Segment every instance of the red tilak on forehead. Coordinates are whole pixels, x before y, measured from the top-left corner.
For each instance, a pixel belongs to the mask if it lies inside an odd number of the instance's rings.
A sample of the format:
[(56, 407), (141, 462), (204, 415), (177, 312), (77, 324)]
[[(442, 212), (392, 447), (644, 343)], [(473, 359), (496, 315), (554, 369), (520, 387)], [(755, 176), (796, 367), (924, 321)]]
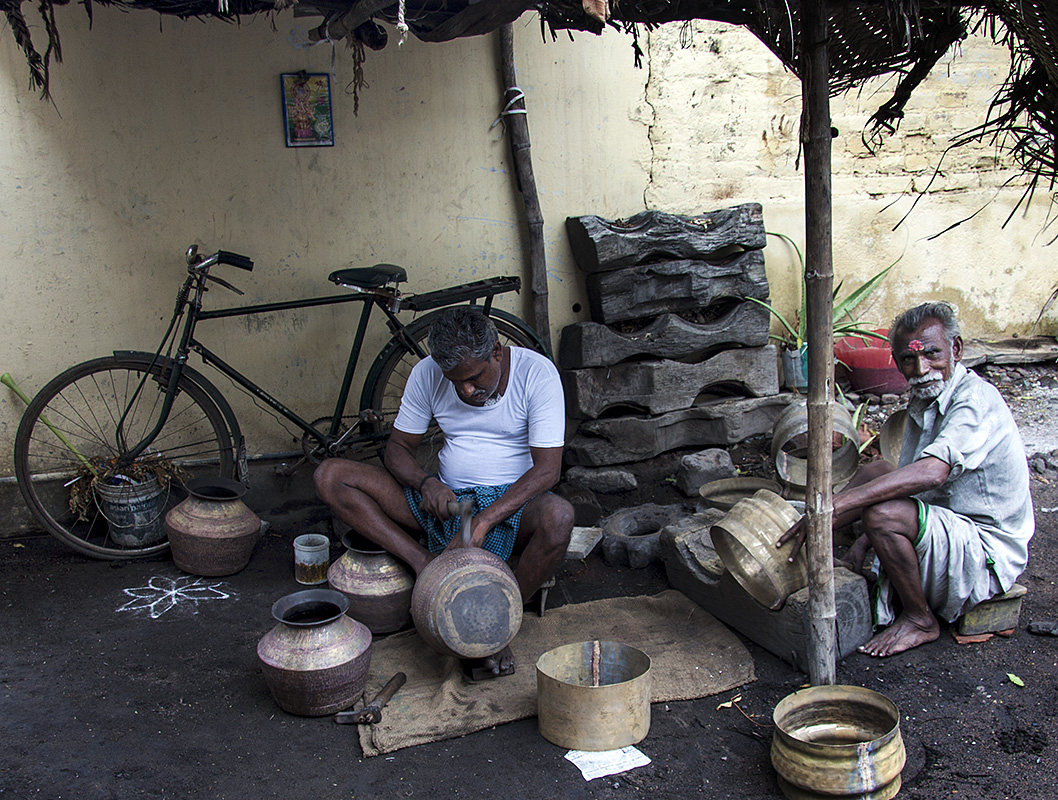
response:
[(918, 352), (924, 350), (924, 346), (921, 340), (915, 339), (909, 342), (908, 346), (911, 351)]

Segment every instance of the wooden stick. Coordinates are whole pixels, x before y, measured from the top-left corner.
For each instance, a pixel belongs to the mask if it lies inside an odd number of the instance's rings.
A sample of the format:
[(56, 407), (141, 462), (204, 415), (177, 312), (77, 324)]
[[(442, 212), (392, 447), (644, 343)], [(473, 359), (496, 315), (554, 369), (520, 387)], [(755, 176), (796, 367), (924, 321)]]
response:
[(547, 346), (548, 352), (552, 352), (548, 305), (548, 291), (543, 230), (544, 222), (533, 171), (528, 123), (524, 98), (517, 84), (513, 47), (513, 25), (509, 23), (499, 28), (502, 76), (504, 85), (504, 113), (512, 150), (518, 187), (522, 195), (529, 237), (531, 288), (534, 329)]
[(809, 672), (812, 685), (833, 684), (836, 680), (836, 609), (833, 564), (832, 521), (833, 517), (832, 494), (833, 411), (830, 402), (833, 392), (834, 370), (832, 310), (833, 306), (832, 201), (831, 180), (831, 126), (828, 77), (827, 12), (825, 0), (807, 0), (802, 5), (802, 110), (801, 135), (805, 153), (806, 281), (808, 346), (808, 474), (806, 498), (809, 605)]

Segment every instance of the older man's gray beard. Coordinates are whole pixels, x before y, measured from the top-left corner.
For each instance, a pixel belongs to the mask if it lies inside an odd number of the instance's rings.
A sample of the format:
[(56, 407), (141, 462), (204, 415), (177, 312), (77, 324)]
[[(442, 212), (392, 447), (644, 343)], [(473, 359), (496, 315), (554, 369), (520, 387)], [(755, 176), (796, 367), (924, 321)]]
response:
[(912, 396), (917, 399), (934, 399), (938, 397), (943, 393), (946, 383), (941, 372), (934, 370), (923, 376), (918, 376), (908, 379), (911, 389)]

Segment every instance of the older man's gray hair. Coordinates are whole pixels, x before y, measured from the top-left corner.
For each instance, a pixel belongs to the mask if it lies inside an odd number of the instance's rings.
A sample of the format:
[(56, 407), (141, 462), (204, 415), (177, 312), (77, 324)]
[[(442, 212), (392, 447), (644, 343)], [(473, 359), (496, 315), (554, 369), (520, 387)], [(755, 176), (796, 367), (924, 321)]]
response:
[(899, 334), (910, 334), (919, 329), (922, 325), (931, 320), (938, 322), (942, 325), (948, 344), (953, 344), (956, 337), (961, 335), (955, 308), (949, 303), (942, 301), (924, 303), (906, 311), (896, 317), (890, 327), (889, 334), (891, 344)]
[(428, 342), (432, 357), (442, 371), (447, 372), (453, 370), (468, 358), (483, 362), (488, 360), (498, 339), (497, 329), (492, 321), (479, 310), (469, 306), (458, 306), (443, 310), (438, 318), (431, 326)]

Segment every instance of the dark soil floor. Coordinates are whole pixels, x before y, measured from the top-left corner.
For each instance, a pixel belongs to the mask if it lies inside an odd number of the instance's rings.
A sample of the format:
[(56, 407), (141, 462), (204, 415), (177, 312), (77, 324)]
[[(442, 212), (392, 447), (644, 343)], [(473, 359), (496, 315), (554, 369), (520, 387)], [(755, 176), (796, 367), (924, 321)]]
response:
[[(268, 612), (273, 601), (294, 590), (291, 541), (298, 534), (324, 528), (328, 522), (312, 495), (307, 474), (280, 480), (265, 471), (248, 501), (271, 525), (246, 569), (235, 576), (194, 582), (167, 559), (109, 564), (80, 557), (49, 536), (0, 540), (0, 585), (4, 642), (0, 663), (0, 798), (312, 798), (499, 797), (506, 798), (768, 798), (781, 797), (769, 759), (772, 711), (777, 702), (807, 681), (806, 676), (747, 640), (758, 678), (733, 692), (693, 701), (653, 705), (650, 733), (638, 746), (653, 763), (617, 776), (586, 782), (560, 749), (540, 737), (533, 718), (460, 738), (365, 760), (352, 727), (288, 715), (275, 707), (258, 669), (255, 643), (275, 624)], [(951, 797), (973, 800), (1053, 798), (1058, 775), (1058, 638), (1028, 633), (1030, 621), (1058, 620), (1058, 474), (1044, 466), (1033, 478), (1038, 528), (1023, 583), (1028, 589), (1017, 630), (1012, 638), (960, 646), (945, 630), (939, 641), (883, 661), (855, 654), (838, 664), (838, 681), (878, 690), (898, 704), (908, 757), (900, 797), (928, 800)], [(583, 561), (568, 562), (549, 601), (551, 606), (619, 595), (653, 594), (668, 587), (660, 564), (637, 570), (609, 568), (596, 551)], [(671, 482), (661, 481), (619, 501), (626, 507), (650, 499), (671, 500)], [(747, 467), (760, 454), (750, 445), (737, 452)]]

